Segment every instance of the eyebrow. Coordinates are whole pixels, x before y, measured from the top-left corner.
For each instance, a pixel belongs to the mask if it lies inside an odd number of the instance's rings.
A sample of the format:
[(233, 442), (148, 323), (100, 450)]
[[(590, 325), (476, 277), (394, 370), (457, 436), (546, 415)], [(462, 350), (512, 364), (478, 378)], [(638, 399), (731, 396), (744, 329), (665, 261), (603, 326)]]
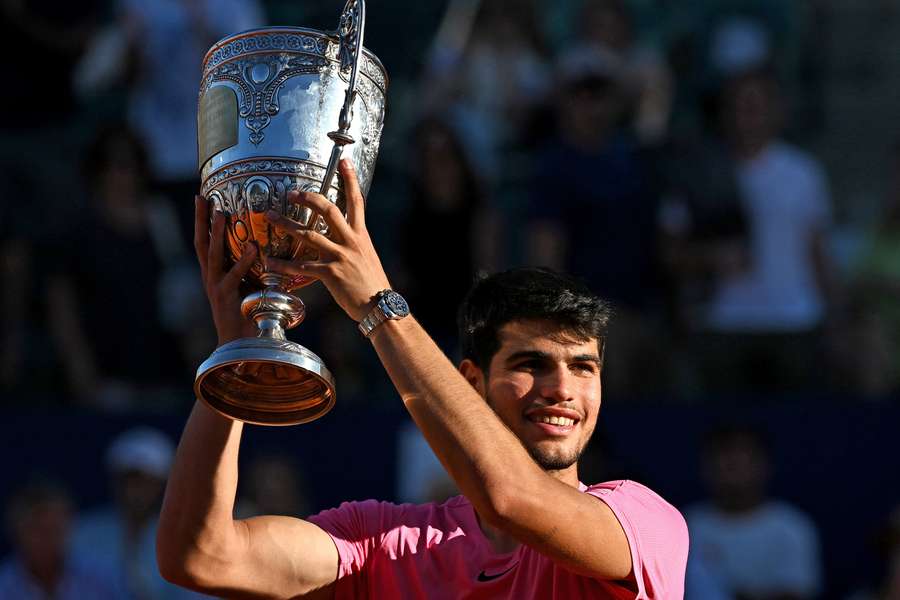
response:
[[(551, 355), (545, 352), (536, 350), (524, 350), (512, 354), (504, 361), (508, 364), (523, 359), (552, 360)], [(600, 365), (602, 361), (598, 355), (590, 354), (580, 354), (571, 357), (571, 362), (593, 362)]]

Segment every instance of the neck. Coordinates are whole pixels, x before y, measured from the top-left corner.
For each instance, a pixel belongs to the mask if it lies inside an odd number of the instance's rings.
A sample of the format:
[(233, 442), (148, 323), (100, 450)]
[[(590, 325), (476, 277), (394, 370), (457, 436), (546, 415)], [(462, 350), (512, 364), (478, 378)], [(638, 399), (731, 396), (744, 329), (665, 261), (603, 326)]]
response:
[(581, 127), (578, 127), (566, 133), (565, 138), (570, 145), (587, 154), (599, 153), (609, 142), (612, 136), (608, 131)]
[(740, 160), (752, 160), (758, 157), (767, 149), (771, 142), (770, 138), (758, 138), (756, 139), (742, 140), (735, 144), (734, 149), (736, 157)]
[(765, 501), (764, 496), (760, 493), (748, 493), (744, 494), (723, 496), (716, 499), (717, 506), (724, 512), (734, 515), (738, 515), (750, 512), (760, 507)]
[(558, 470), (550, 470), (544, 471), (550, 476), (572, 487), (578, 488), (580, 483), (578, 475), (577, 463), (564, 469)]

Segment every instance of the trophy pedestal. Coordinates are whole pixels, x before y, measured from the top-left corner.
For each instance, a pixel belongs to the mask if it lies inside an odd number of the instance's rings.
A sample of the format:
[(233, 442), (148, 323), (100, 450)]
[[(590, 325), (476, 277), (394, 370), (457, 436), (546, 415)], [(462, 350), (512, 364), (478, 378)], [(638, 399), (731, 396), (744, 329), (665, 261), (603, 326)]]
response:
[(265, 337), (237, 339), (220, 347), (198, 368), (194, 386), (195, 394), (214, 410), (230, 418), (249, 423), (264, 425), (293, 425), (309, 422), (322, 416), (333, 407), (335, 400), (334, 378), (319, 357), (301, 345), (288, 341)]

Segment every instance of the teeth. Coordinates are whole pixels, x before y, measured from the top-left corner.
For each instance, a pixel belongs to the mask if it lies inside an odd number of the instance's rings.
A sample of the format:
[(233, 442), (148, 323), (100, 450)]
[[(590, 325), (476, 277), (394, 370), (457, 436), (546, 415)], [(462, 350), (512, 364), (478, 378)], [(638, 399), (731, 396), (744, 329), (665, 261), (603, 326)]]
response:
[(575, 421), (569, 418), (553, 416), (545, 416), (543, 417), (539, 417), (539, 422), (547, 424), (557, 425), (562, 426), (570, 426), (574, 425)]

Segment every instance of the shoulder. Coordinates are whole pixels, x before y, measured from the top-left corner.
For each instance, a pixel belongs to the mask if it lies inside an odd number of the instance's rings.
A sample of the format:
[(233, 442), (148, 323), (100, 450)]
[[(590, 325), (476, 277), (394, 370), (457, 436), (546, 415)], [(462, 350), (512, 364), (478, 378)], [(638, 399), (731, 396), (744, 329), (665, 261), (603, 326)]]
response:
[(461, 496), (456, 496), (442, 503), (413, 504), (409, 503), (402, 504), (373, 500), (345, 502), (336, 508), (325, 510), (309, 518), (309, 521), (329, 531), (337, 527), (351, 527), (361, 534), (368, 536), (375, 536), (386, 533), (400, 526), (410, 526), (444, 520), (449, 518), (470, 506), (467, 500)]
[(666, 537), (674, 545), (683, 545), (686, 553), (688, 538), (688, 532), (686, 522), (680, 511), (654, 491), (640, 483), (630, 480), (618, 480), (596, 484), (588, 487), (584, 491), (604, 501), (613, 511), (629, 535), (644, 532)]
[(77, 518), (73, 528), (72, 539), (73, 543), (91, 545), (101, 540), (118, 537), (122, 528), (121, 520), (112, 508), (104, 508), (89, 512)]
[(0, 563), (0, 582), (5, 582), (14, 578), (17, 568), (16, 569), (17, 562), (15, 558), (11, 557), (8, 557), (1, 562)]
[(633, 480), (616, 480), (595, 484), (587, 487), (584, 491), (601, 499), (610, 504), (615, 504), (620, 507), (638, 515), (642, 513), (663, 515), (672, 521), (673, 525), (686, 529), (685, 521), (680, 511), (650, 488)]
[(773, 144), (771, 151), (773, 160), (779, 165), (784, 168), (789, 168), (799, 174), (804, 175), (819, 180), (825, 180), (825, 171), (823, 165), (815, 156), (799, 147), (784, 141)]
[(71, 557), (67, 563), (65, 577), (75, 589), (86, 592), (91, 591), (84, 597), (101, 598), (111, 598), (120, 597), (125, 594), (125, 589), (119, 589), (116, 583), (118, 579), (117, 574), (104, 570), (92, 561), (79, 557)]
[(767, 520), (781, 526), (805, 533), (810, 533), (814, 534), (816, 530), (815, 524), (811, 517), (799, 508), (787, 502), (779, 500), (774, 500), (767, 503), (763, 508), (764, 513)]
[(695, 522), (705, 522), (718, 519), (720, 514), (718, 510), (710, 502), (702, 501), (687, 505), (684, 509), (684, 514), (688, 523), (693, 528)]
[(584, 491), (596, 497), (606, 503), (619, 521), (625, 533), (631, 550), (633, 570), (639, 587), (651, 587), (664, 597), (682, 597), (689, 544), (688, 529), (684, 518), (676, 508), (648, 487), (631, 480), (608, 481), (587, 487)]

